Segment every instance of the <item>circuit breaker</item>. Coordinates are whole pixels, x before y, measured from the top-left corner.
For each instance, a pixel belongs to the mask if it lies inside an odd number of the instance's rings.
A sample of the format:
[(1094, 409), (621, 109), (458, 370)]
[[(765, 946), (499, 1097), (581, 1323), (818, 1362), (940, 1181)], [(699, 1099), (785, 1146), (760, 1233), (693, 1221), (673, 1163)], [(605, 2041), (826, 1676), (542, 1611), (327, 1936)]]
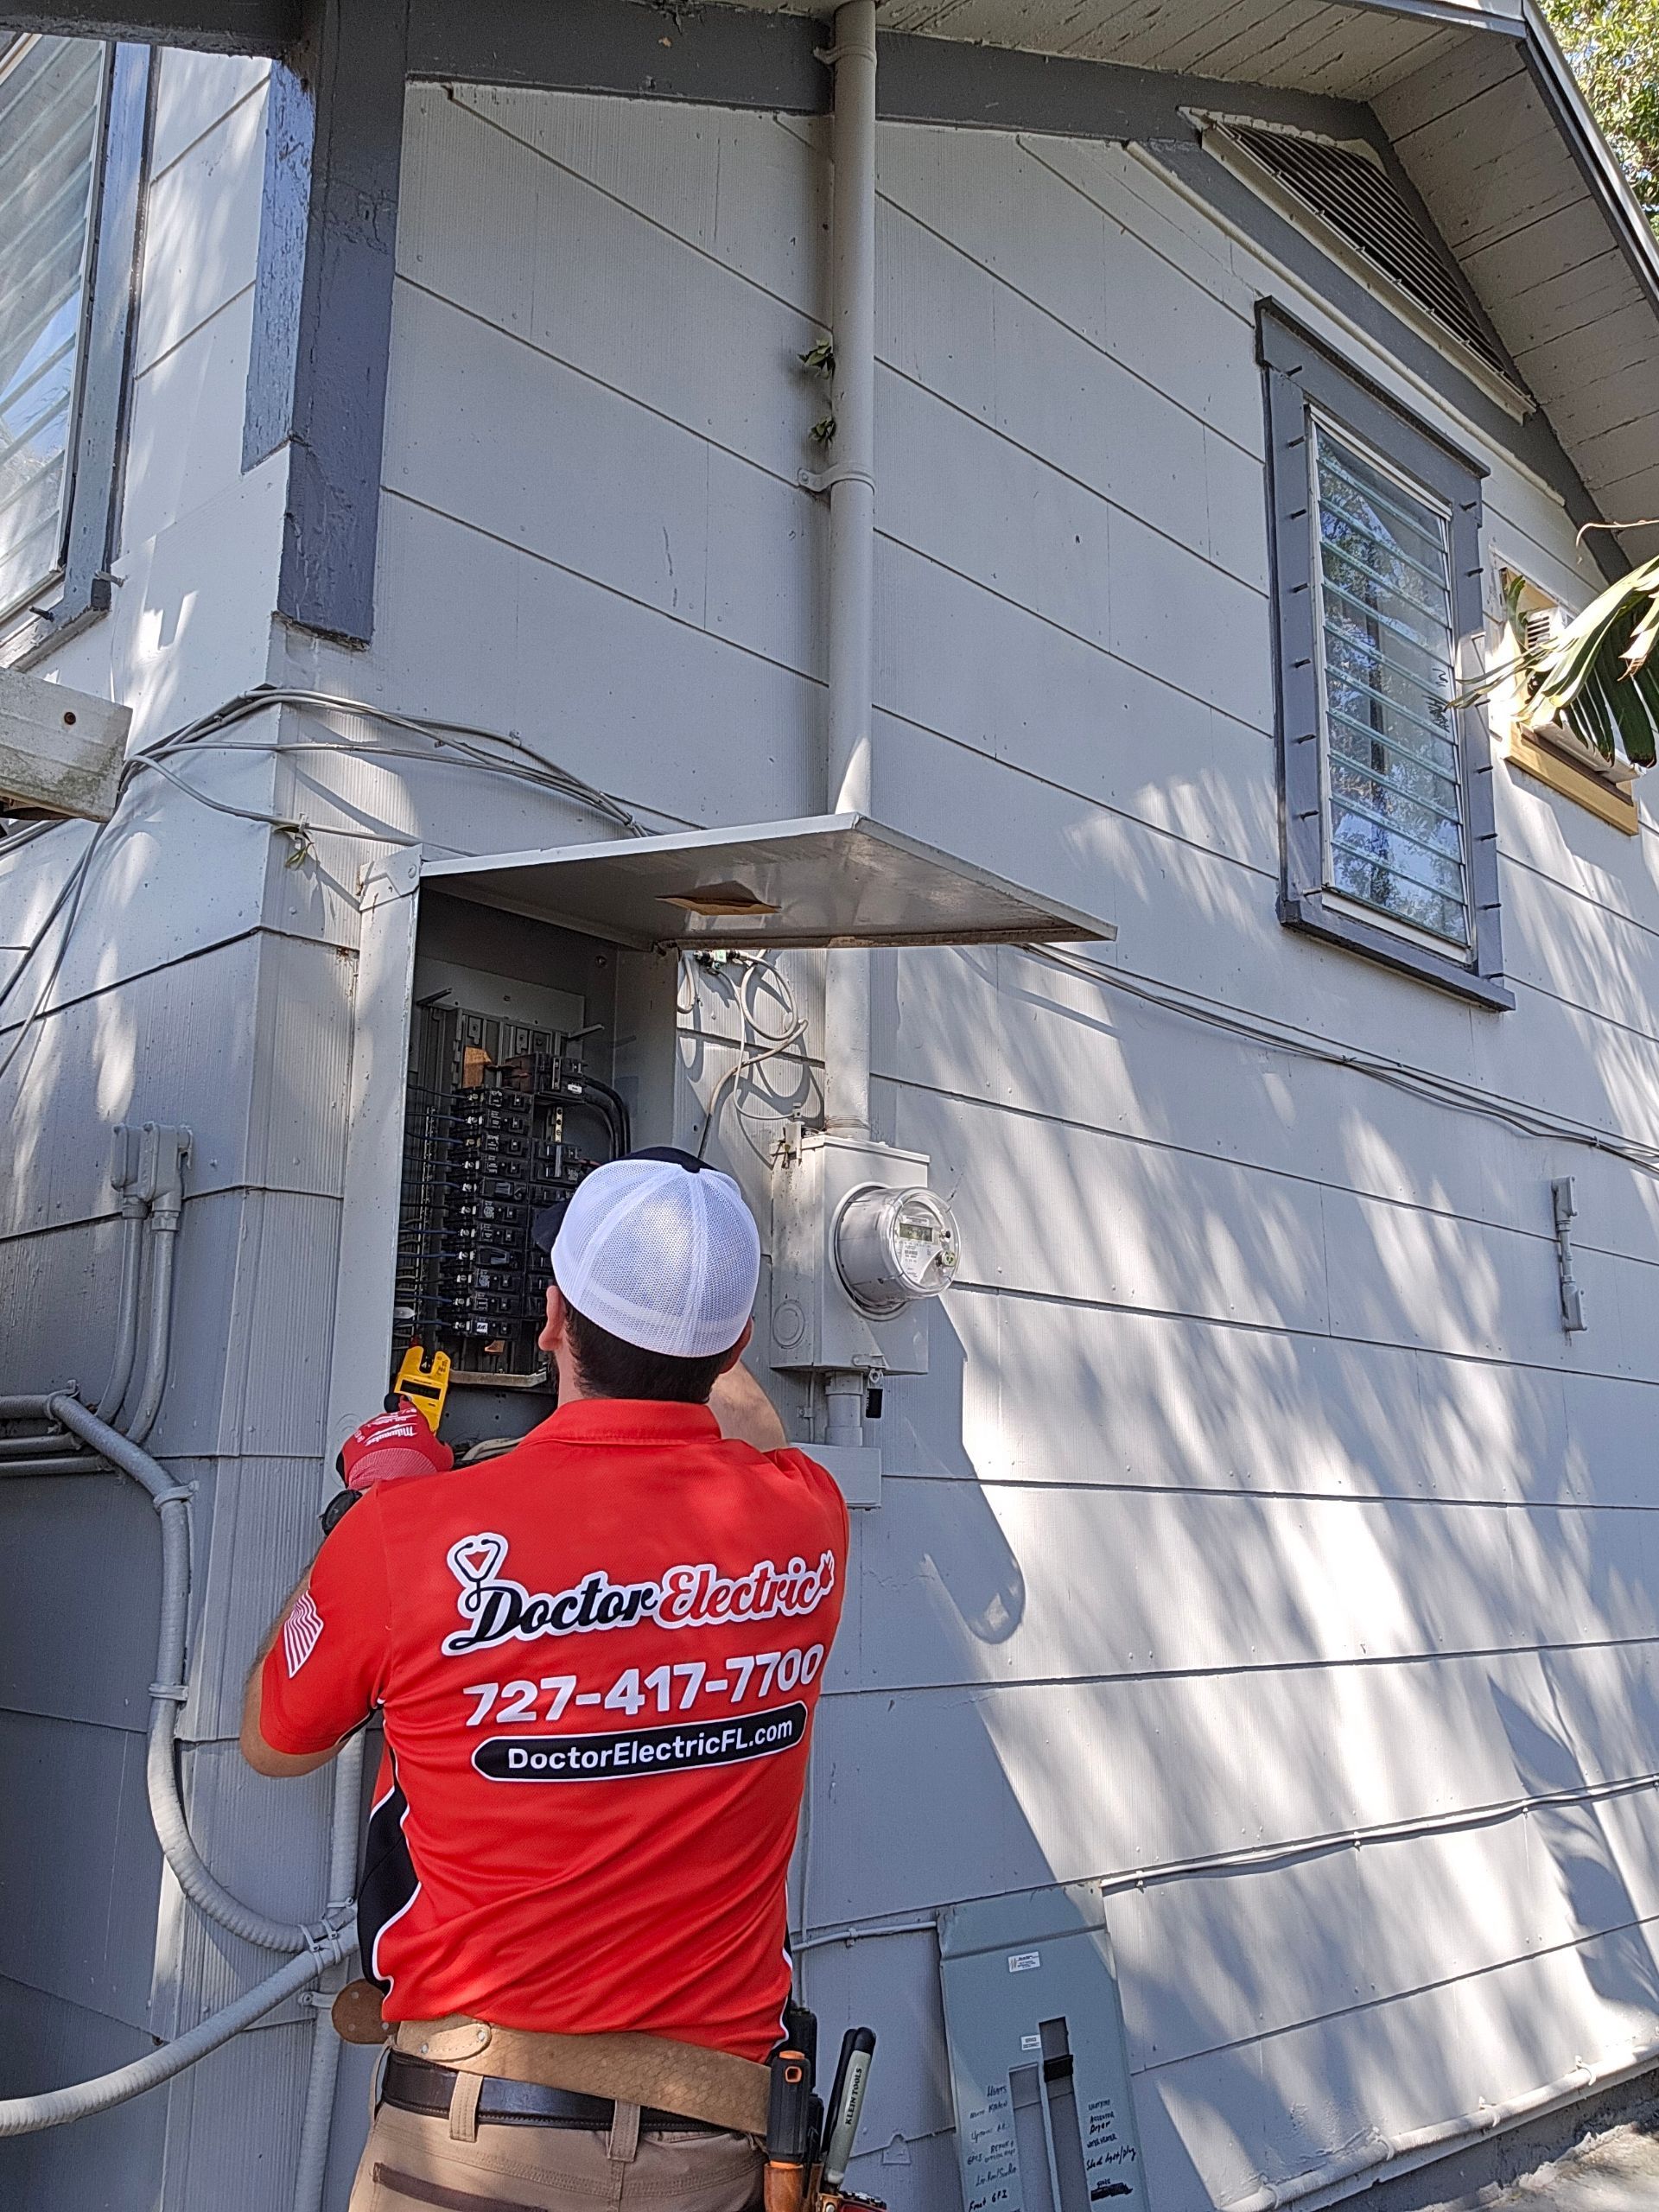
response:
[(505, 915), (448, 914), (431, 901), (416, 957), (404, 1125), (392, 1350), (394, 1375), (411, 1345), (449, 1358), (449, 1398), (441, 1433), (461, 1447), (490, 1435), (518, 1435), (550, 1411), (555, 1386), (538, 1344), (551, 1270), (543, 1248), (575, 1188), (592, 1169), (632, 1148), (629, 1109), (600, 1068), (609, 1065), (611, 962), (594, 941)]

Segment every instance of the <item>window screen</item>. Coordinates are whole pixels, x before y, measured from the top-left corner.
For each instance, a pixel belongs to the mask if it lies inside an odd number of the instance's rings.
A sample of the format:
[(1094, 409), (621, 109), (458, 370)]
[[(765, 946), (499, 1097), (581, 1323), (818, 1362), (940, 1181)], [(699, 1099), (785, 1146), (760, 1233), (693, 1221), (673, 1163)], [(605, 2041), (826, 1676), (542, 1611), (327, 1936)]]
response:
[(1327, 887), (1348, 899), (1462, 949), (1469, 944), (1471, 919), (1458, 734), (1449, 704), (1455, 689), (1448, 516), (1443, 507), (1323, 423), (1315, 422)]
[(99, 128), (107, 49), (95, 41), (39, 38), (19, 40), (0, 54), (0, 617), (23, 601), (60, 569), (87, 284)]

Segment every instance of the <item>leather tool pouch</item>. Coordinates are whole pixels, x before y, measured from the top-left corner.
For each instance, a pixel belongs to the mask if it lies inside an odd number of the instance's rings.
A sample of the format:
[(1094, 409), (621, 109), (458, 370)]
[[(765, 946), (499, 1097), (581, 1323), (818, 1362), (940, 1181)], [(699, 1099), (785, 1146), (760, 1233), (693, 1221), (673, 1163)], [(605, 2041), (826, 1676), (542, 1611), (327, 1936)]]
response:
[(399, 2022), (393, 2037), (397, 2050), (465, 2072), (492, 2074), (679, 2113), (732, 2132), (760, 2138), (765, 2134), (768, 2076), (766, 2067), (725, 2053), (643, 2034), (615, 2033), (570, 2036), (499, 2028), (460, 2015), (440, 2022)]
[(372, 1981), (359, 1979), (345, 1985), (335, 1996), (330, 2011), (334, 2027), (342, 2041), (359, 2045), (381, 2045), (388, 2040), (391, 2031), (381, 2016), (381, 1987)]

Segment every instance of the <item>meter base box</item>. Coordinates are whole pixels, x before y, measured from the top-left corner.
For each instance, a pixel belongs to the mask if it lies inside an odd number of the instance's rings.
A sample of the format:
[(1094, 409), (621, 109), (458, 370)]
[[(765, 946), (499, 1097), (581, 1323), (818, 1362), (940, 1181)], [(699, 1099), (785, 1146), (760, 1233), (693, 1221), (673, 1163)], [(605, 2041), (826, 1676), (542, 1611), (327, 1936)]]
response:
[(928, 1299), (914, 1300), (891, 1314), (868, 1313), (850, 1297), (837, 1270), (834, 1249), (836, 1223), (846, 1201), (860, 1189), (903, 1190), (928, 1185), (928, 1157), (859, 1138), (792, 1128), (774, 1167), (772, 1191), (772, 1258), (770, 1311), (770, 1364), (779, 1372), (874, 1370), (890, 1375), (925, 1375), (928, 1365)]

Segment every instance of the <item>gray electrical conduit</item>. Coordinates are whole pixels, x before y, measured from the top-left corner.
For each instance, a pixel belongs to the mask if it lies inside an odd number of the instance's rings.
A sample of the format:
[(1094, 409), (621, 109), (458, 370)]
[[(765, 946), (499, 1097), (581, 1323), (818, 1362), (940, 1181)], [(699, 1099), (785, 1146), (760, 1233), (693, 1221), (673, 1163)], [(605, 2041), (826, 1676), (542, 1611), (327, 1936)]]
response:
[[(98, 1408), (98, 1418), (116, 1426), (130, 1385), (139, 1337), (139, 1289), (143, 1274), (143, 1218), (150, 1229), (150, 1322), (132, 1417), (123, 1427), (139, 1446), (148, 1438), (162, 1404), (173, 1347), (173, 1259), (183, 1213), (181, 1192), (163, 1189), (152, 1206), (139, 1199), (122, 1199), (122, 1288), (115, 1323), (115, 1354)], [(0, 1435), (0, 1476), (51, 1476), (54, 1473), (94, 1473), (105, 1462), (79, 1451), (73, 1435)], [(0, 1419), (21, 1414), (46, 1419), (48, 1398), (0, 1398)]]
[[(143, 1223), (149, 1209), (142, 1199), (122, 1198), (123, 1234), (121, 1276), (115, 1348), (109, 1379), (95, 1408), (99, 1418), (113, 1421), (118, 1413), (131, 1377), (137, 1344), (139, 1301), (143, 1258)], [(104, 1463), (77, 1451), (77, 1439), (61, 1435), (0, 1438), (0, 1473), (90, 1471)], [(0, 1400), (0, 1416), (45, 1418), (47, 1398)]]
[[(331, 2016), (326, 1991), (312, 2000), (318, 2005), (305, 2100), (294, 2198), (294, 2212), (321, 2212), (340, 2048)], [(362, 1776), (367, 1741), (360, 1731), (340, 1751), (334, 1766), (327, 1916), (331, 1922), (353, 1915)]]
[(126, 1434), (137, 1444), (143, 1444), (152, 1429), (159, 1408), (169, 1363), (174, 1259), (181, 1215), (181, 1203), (176, 1197), (163, 1204), (159, 1198), (151, 1211), (149, 1224), (151, 1253), (148, 1338), (142, 1379), (134, 1408), (124, 1426)]
[(309, 1927), (275, 1921), (231, 1895), (207, 1869), (190, 1836), (178, 1788), (175, 1749), (178, 1709), (186, 1694), (184, 1671), (190, 1575), (188, 1490), (177, 1485), (137, 1442), (107, 1425), (72, 1397), (59, 1395), (48, 1402), (48, 1415), (139, 1484), (148, 1492), (162, 1522), (162, 1582), (156, 1676), (152, 1685), (146, 1769), (149, 1808), (163, 1855), (185, 1895), (217, 1924), (247, 1941), (273, 1951), (296, 1953), (306, 1950), (333, 1932), (327, 1920)]
[[(173, 1260), (181, 1215), (181, 1190), (162, 1190), (154, 1205), (124, 1198), (122, 1276), (112, 1367), (95, 1413), (89, 1415), (73, 1392), (0, 1397), (0, 1417), (48, 1419), (70, 1433), (0, 1440), (0, 1476), (96, 1471), (114, 1465), (145, 1488), (162, 1521), (163, 1552), (162, 1618), (147, 1757), (149, 1808), (163, 1853), (186, 1895), (211, 1919), (251, 1941), (304, 1954), (221, 2012), (132, 2068), (40, 2098), (0, 2102), (0, 2134), (63, 2124), (137, 2094), (188, 2066), (349, 1956), (353, 1945), (345, 1934), (352, 1916), (363, 1750), (361, 1738), (344, 1748), (336, 1771), (327, 1909), (322, 1923), (305, 1929), (270, 1921), (222, 1889), (194, 1850), (179, 1797), (175, 1765), (176, 1711), (182, 1696), (189, 1573), (187, 1497), (139, 1446), (155, 1422), (169, 1364)], [(294, 2212), (321, 2212), (340, 2050), (324, 1996), (319, 1999), (302, 2121)], [(129, 1394), (139, 1338), (145, 1218), (149, 1214), (151, 1248), (146, 1354), (127, 1439), (108, 1424)]]
[(0, 2100), (0, 2138), (34, 2133), (92, 2116), (158, 2086), (207, 2056), (310, 1984), (324, 1971), (349, 1955), (354, 1941), (349, 1930), (341, 1930), (319, 1942), (306, 1955), (294, 1959), (228, 2005), (208, 2016), (194, 2028), (130, 2064), (99, 2077), (32, 2096)]
[[(184, 1892), (204, 1913), (227, 1929), (265, 1948), (299, 1954), (247, 1993), (154, 2052), (106, 2075), (38, 2095), (0, 2101), (0, 2137), (35, 2132), (87, 2117), (158, 2085), (205, 2056), (348, 1957), (355, 1946), (349, 1897), (358, 1791), (350, 1785), (360, 1770), (360, 1738), (342, 1755), (331, 1840), (330, 1902), (323, 1921), (310, 1928), (276, 1923), (235, 1899), (207, 1871), (188, 1834), (174, 1769), (176, 1712), (181, 1698), (189, 1586), (188, 1490), (176, 1484), (147, 1452), (69, 1395), (57, 1394), (44, 1399), (0, 1399), (0, 1413), (40, 1414), (54, 1421), (140, 1484), (159, 1515), (162, 1548), (162, 1595), (147, 1763), (149, 1808), (164, 1856)], [(315, 2136), (318, 2127), (308, 2097), (304, 2135)], [(336, 2045), (327, 2067), (327, 2096), (331, 2106)], [(296, 2212), (314, 2212), (315, 2202), (296, 2197)], [(329, 2024), (320, 2018), (319, 2032), (334, 2043)], [(323, 2157), (327, 2148), (327, 2107), (321, 2126)], [(313, 2088), (321, 2069), (314, 2056)]]
[(130, 1381), (137, 1347), (138, 1307), (143, 1257), (143, 1225), (148, 1209), (144, 1200), (124, 1196), (120, 1204), (123, 1220), (122, 1271), (115, 1350), (109, 1379), (93, 1410), (100, 1419), (114, 1421), (118, 1414)]

